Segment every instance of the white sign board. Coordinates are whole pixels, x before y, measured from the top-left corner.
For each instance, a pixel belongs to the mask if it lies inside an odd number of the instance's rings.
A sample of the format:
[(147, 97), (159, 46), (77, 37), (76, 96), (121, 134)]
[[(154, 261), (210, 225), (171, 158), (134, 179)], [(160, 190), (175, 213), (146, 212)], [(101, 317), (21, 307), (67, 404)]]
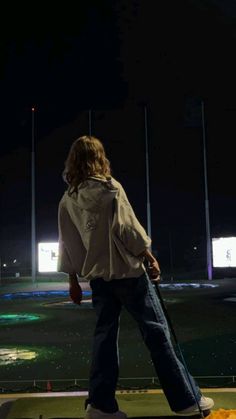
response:
[(57, 272), (57, 264), (58, 258), (59, 244), (56, 242), (50, 242), (46, 243), (38, 243), (38, 271), (41, 272)]
[(213, 267), (236, 267), (236, 237), (222, 237), (220, 238), (214, 238), (212, 239), (213, 261)]

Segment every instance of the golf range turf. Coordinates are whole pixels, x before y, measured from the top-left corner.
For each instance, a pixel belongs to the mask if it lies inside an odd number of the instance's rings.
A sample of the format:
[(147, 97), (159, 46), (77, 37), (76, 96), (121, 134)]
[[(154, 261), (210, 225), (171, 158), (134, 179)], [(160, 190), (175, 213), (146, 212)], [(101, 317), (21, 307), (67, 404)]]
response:
[[(43, 419), (54, 418), (83, 418), (85, 413), (84, 406), (85, 396), (80, 397), (76, 396), (66, 396), (62, 395), (57, 397), (43, 397), (20, 398), (17, 400), (12, 402), (7, 415), (7, 419), (12, 419), (39, 418)], [(130, 417), (156, 417), (160, 418), (169, 417), (177, 417), (170, 409), (164, 396), (161, 391), (157, 394), (141, 393), (138, 392), (134, 393), (117, 394), (117, 399), (119, 404), (119, 408), (123, 411)], [(213, 398), (215, 402), (214, 410), (212, 412), (216, 411), (219, 409), (236, 409), (236, 392), (214, 392), (214, 390), (206, 393), (207, 396)]]
[[(83, 380), (80, 388), (87, 388), (87, 379), (90, 365), (92, 336), (95, 323), (95, 314), (89, 302), (77, 306), (71, 303), (68, 296), (60, 296), (56, 295), (43, 298), (30, 297), (26, 299), (19, 298), (5, 299), (1, 297), (8, 292), (14, 293), (20, 290), (26, 289), (30, 292), (35, 289), (36, 285), (22, 283), (18, 285), (3, 285), (0, 289), (0, 299), (1, 314), (31, 314), (38, 316), (37, 320), (0, 325), (1, 348), (8, 348), (17, 347), (36, 351), (36, 357), (32, 359), (19, 359), (7, 364), (0, 363), (1, 381), (17, 381), (17, 384), (1, 384), (3, 388), (14, 390), (25, 390), (29, 383), (25, 384), (23, 380), (44, 380), (41, 390), (45, 392), (45, 383), (49, 380), (60, 380), (54, 386), (55, 390), (67, 390), (68, 385), (63, 380), (72, 379)], [(214, 379), (213, 385), (229, 384), (229, 380), (223, 377), (236, 375), (236, 365), (235, 302), (225, 300), (236, 295), (236, 279), (224, 279), (212, 281), (216, 288), (185, 288), (181, 290), (160, 289), (177, 335), (190, 372), (195, 376), (218, 376), (218, 381)], [(136, 387), (144, 388), (150, 387), (151, 381), (144, 377), (155, 377), (155, 372), (147, 349), (141, 339), (139, 331), (133, 319), (123, 310), (121, 318), (120, 337), (120, 377), (119, 388)], [(68, 283), (47, 282), (37, 284), (37, 289), (42, 290), (68, 289)], [(199, 385), (204, 386), (205, 382), (199, 381)], [(157, 380), (152, 386), (158, 387)], [(207, 284), (207, 280), (197, 283)]]

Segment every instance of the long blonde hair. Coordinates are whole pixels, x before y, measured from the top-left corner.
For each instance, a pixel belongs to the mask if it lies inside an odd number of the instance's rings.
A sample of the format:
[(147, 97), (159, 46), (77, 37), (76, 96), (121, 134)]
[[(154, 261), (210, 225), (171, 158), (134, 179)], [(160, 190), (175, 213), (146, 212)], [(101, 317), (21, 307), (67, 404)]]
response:
[(78, 185), (89, 177), (98, 175), (106, 178), (110, 176), (111, 172), (110, 163), (106, 156), (104, 148), (102, 142), (98, 138), (91, 136), (82, 136), (73, 142), (65, 162), (65, 168), (63, 172), (63, 178), (65, 182), (69, 185), (68, 192), (70, 195), (75, 192), (76, 194), (78, 191)]

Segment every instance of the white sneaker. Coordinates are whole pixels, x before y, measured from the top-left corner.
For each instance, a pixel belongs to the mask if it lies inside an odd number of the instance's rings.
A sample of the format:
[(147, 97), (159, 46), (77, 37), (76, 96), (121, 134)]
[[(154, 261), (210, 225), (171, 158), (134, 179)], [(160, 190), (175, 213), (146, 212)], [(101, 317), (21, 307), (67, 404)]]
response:
[(127, 417), (127, 416), (124, 412), (120, 411), (119, 410), (113, 413), (107, 413), (95, 408), (94, 408), (89, 404), (88, 404), (85, 415), (85, 419), (126, 419)]
[[(203, 413), (209, 414), (210, 413), (210, 409), (214, 406), (214, 402), (213, 399), (202, 396), (201, 395), (201, 399), (199, 401), (199, 406)], [(180, 411), (176, 412), (177, 415), (190, 416), (194, 415), (198, 415), (200, 412), (197, 404), (195, 404), (193, 405)]]

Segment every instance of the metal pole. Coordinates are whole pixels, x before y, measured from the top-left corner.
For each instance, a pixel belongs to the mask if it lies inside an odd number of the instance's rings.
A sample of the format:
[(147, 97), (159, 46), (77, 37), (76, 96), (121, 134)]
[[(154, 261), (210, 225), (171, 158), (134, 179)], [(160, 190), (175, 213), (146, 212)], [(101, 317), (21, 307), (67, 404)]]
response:
[(88, 114), (89, 120), (89, 136), (93, 135), (92, 134), (92, 111), (90, 108), (89, 112), (89, 116)]
[(148, 138), (148, 130), (147, 111), (147, 107), (145, 104), (144, 109), (145, 129), (145, 148), (146, 168), (146, 187), (147, 207), (147, 231), (148, 235), (151, 239), (152, 236), (151, 229), (151, 216), (150, 197), (150, 183), (149, 179), (150, 175), (149, 168), (149, 157)]
[(205, 102), (201, 101), (202, 124), (203, 140), (203, 144), (204, 166), (204, 175), (205, 197), (205, 215), (206, 227), (207, 257), (207, 270), (208, 280), (212, 280), (212, 257), (211, 238), (210, 229), (209, 208), (208, 191), (207, 172), (207, 168), (206, 147), (206, 139), (205, 118), (204, 103)]
[(171, 233), (169, 230), (169, 245), (170, 255), (170, 259), (171, 275), (171, 281), (173, 281), (173, 255), (172, 240)]
[(35, 109), (33, 106), (31, 110), (32, 120), (32, 134), (31, 155), (31, 272), (32, 282), (35, 283), (36, 277), (36, 238), (35, 217)]

